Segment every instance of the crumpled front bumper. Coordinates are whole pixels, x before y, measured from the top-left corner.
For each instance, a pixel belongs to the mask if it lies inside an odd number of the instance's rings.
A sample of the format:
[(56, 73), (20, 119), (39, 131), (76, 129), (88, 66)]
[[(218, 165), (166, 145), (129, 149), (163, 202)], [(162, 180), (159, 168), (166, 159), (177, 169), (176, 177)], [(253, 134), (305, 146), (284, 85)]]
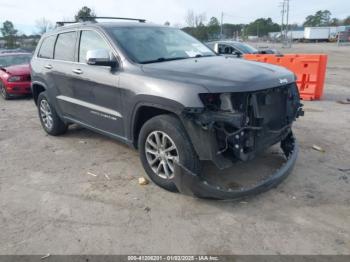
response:
[(197, 174), (195, 174), (180, 164), (175, 162), (175, 174), (173, 178), (173, 181), (180, 192), (184, 194), (200, 198), (223, 200), (234, 199), (255, 195), (266, 191), (280, 184), (291, 172), (296, 162), (299, 148), (297, 142), (292, 133), (281, 143), (281, 147), (284, 153), (286, 160), (278, 170), (268, 178), (255, 184), (254, 186), (248, 188), (232, 189), (224, 189), (210, 184), (204, 180)]

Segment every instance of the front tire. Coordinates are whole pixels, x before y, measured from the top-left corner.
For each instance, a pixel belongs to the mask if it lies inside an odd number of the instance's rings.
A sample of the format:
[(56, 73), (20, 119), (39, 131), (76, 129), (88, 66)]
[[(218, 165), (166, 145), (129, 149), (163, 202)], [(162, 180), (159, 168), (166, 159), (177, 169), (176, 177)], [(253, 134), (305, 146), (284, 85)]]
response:
[(6, 89), (3, 83), (0, 81), (0, 90), (1, 96), (2, 96), (4, 100), (9, 100), (10, 98), (9, 94), (8, 94)]
[(39, 116), (42, 126), (44, 129), (49, 135), (56, 136), (64, 134), (67, 130), (68, 126), (63, 122), (57, 114), (57, 113), (53, 105), (51, 105), (47, 97), (47, 96), (46, 92), (39, 93), (37, 105), (38, 103), (38, 110)]
[(161, 187), (169, 191), (177, 192), (177, 189), (175, 185), (171, 180), (174, 175), (174, 162), (177, 161), (190, 170), (195, 173), (199, 173), (201, 168), (201, 164), (189, 138), (180, 120), (174, 116), (170, 115), (160, 115), (148, 120), (141, 129), (138, 142), (138, 146), (140, 151), (140, 158), (146, 172), (152, 181)]

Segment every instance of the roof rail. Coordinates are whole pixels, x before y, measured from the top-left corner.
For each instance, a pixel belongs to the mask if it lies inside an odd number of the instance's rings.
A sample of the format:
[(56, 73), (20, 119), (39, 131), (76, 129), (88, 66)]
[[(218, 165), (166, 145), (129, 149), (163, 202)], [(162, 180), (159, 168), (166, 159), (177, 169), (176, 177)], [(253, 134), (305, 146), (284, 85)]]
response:
[(59, 26), (63, 26), (66, 24), (70, 24), (82, 22), (97, 22), (94, 20), (99, 19), (104, 19), (119, 20), (136, 21), (141, 22), (139, 23), (144, 23), (147, 21), (144, 19), (131, 18), (115, 17), (82, 17), (84, 18), (80, 18), (79, 21), (60, 21), (56, 22), (56, 25)]
[(105, 19), (120, 20), (137, 21), (141, 23), (145, 23), (146, 21), (145, 19), (131, 18), (115, 17), (87, 17), (83, 19), (87, 19), (87, 21), (90, 21), (96, 19)]
[(64, 26), (66, 24), (70, 24), (79, 23), (76, 21), (57, 21), (56, 24), (57, 27), (62, 26)]

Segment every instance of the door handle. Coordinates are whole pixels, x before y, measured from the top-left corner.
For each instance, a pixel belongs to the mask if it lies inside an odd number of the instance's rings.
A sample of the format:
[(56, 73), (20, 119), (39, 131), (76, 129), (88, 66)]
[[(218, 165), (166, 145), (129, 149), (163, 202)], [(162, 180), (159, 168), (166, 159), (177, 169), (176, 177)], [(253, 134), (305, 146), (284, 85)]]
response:
[(44, 66), (46, 69), (52, 69), (53, 67), (53, 66), (49, 64)]
[(84, 72), (80, 69), (75, 69), (71, 71), (74, 73), (77, 74), (81, 74)]

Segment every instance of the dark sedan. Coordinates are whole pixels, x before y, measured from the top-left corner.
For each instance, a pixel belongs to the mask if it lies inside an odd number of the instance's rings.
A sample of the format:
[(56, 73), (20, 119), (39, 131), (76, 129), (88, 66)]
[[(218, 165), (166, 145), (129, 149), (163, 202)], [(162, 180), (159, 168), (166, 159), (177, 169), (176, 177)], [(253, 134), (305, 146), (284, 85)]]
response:
[(277, 51), (272, 49), (258, 49), (248, 44), (242, 42), (234, 41), (216, 41), (212, 42), (209, 42), (205, 44), (217, 53), (217, 54), (231, 56), (240, 57), (245, 54), (273, 54), (277, 53)]

